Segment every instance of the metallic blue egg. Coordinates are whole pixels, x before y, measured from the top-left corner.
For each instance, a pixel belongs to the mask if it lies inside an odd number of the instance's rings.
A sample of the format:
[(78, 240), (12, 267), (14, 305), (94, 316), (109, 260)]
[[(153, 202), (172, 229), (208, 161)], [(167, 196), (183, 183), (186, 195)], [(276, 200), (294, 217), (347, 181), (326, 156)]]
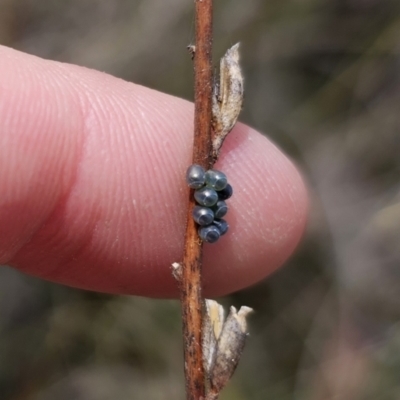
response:
[(199, 228), (198, 233), (201, 239), (206, 242), (211, 243), (215, 243), (220, 237), (221, 236), (220, 231), (217, 227), (213, 225), (208, 225), (210, 226), (201, 227)]
[(215, 218), (217, 218), (219, 219), (223, 217), (227, 214), (228, 210), (228, 207), (225, 201), (221, 200), (220, 199), (212, 209), (214, 212)]
[(194, 192), (194, 197), (196, 201), (198, 204), (203, 206), (210, 207), (216, 204), (218, 200), (218, 196), (217, 192), (213, 189), (208, 187), (204, 187), (200, 189), (199, 189)]
[(199, 206), (195, 206), (193, 209), (192, 214), (193, 218), (198, 225), (204, 226), (209, 225), (213, 222), (214, 218), (214, 213), (210, 208)]
[(199, 165), (195, 164), (193, 164), (187, 169), (186, 176), (186, 181), (189, 187), (193, 189), (197, 189), (202, 187), (205, 183), (205, 173), (206, 175), (204, 168)]
[(228, 182), (227, 179), (226, 175), (222, 172), (215, 170), (211, 169), (213, 170), (208, 170), (205, 175), (205, 181), (207, 186), (213, 188), (218, 191), (222, 190), (226, 187)]
[(225, 234), (228, 230), (229, 228), (229, 224), (223, 219), (215, 219), (213, 223), (213, 225), (217, 227), (219, 231), (221, 236)]
[(233, 190), (232, 186), (228, 183), (225, 188), (220, 191), (218, 191), (218, 195), (220, 200), (225, 200), (229, 199), (232, 195), (233, 194)]

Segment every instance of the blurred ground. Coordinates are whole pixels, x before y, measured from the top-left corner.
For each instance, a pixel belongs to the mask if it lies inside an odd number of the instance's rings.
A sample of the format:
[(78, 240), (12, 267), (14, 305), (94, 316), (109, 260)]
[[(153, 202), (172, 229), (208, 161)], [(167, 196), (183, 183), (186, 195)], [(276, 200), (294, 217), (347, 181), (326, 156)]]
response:
[[(298, 162), (309, 182), (313, 198), (312, 213), (308, 231), (302, 246), (286, 267), (264, 282), (227, 299), (227, 304), (252, 306), (258, 311), (252, 318), (251, 335), (241, 364), (230, 386), (225, 390), (222, 400), (285, 400), (374, 399), (387, 400), (400, 398), (400, 111), (400, 2), (395, 0), (219, 0), (215, 2), (215, 54), (218, 58), (233, 42), (242, 41), (241, 56), (246, 79), (245, 107), (240, 119), (266, 133)], [(0, 270), (0, 400), (69, 400), (148, 399), (161, 400), (183, 398), (182, 363), (179, 310), (176, 302), (98, 295), (65, 288), (23, 276), (5, 267)], [(0, 0), (0, 43), (43, 57), (91, 67), (188, 99), (192, 99), (192, 64), (185, 48), (193, 39), (193, 1), (185, 0), (40, 0)]]

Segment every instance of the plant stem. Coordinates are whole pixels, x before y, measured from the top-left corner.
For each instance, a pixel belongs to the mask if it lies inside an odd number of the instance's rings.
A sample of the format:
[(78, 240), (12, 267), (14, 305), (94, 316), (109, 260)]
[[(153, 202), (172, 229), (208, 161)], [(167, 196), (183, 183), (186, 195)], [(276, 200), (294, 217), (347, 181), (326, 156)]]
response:
[[(191, 216), (191, 212), (195, 204), (192, 189), (190, 193), (185, 244), (185, 250), (183, 260), (181, 282), (180, 281), (182, 311), (186, 390), (188, 400), (200, 400), (205, 398), (205, 380), (202, 356), (202, 311), (203, 301), (201, 291), (202, 243), (199, 239), (195, 222)], [(213, 0), (195, 0), (195, 18), (196, 30), (194, 64), (195, 78), (195, 107), (194, 130), (193, 164), (198, 164), (207, 169), (211, 166), (211, 100), (213, 83), (212, 78), (212, 18)]]

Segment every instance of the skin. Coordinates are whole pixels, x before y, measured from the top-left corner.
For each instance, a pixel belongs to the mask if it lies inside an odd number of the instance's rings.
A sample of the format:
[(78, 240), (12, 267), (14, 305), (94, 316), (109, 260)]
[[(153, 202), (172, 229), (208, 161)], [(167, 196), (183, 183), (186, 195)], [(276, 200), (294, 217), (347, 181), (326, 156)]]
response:
[[(193, 105), (186, 101), (88, 69), (42, 59), (0, 46), (0, 264), (7, 264), (31, 275), (62, 284), (102, 292), (160, 297), (175, 297), (178, 293), (170, 268), (171, 263), (182, 260), (188, 191), (184, 179), (186, 168), (191, 164), (193, 119)], [(218, 243), (204, 246), (204, 294), (208, 297), (223, 295), (255, 283), (270, 274), (288, 258), (298, 244), (305, 226), (308, 203), (306, 191), (301, 176), (291, 162), (268, 139), (252, 129), (239, 123), (226, 139), (216, 168), (225, 172), (234, 189), (234, 196), (228, 200), (230, 230)]]

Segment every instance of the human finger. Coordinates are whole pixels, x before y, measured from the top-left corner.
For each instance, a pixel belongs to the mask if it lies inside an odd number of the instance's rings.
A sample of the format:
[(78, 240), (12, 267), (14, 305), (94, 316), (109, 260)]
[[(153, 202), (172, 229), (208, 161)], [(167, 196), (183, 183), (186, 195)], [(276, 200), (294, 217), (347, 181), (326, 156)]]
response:
[[(0, 263), (11, 265), (27, 273), (59, 283), (96, 291), (161, 297), (177, 295), (176, 284), (171, 275), (170, 264), (182, 258), (188, 192), (184, 180), (185, 170), (190, 163), (192, 150), (193, 108), (191, 103), (91, 70), (45, 60), (2, 47), (0, 51), (0, 181)], [(238, 124), (226, 141), (217, 167), (226, 173), (235, 190), (227, 217), (231, 230), (215, 245), (205, 245), (204, 268), (204, 283), (206, 296), (221, 295), (255, 283), (273, 271), (287, 259), (299, 241), (305, 224), (307, 208), (307, 196), (301, 177), (291, 162), (269, 141), (251, 128)]]

